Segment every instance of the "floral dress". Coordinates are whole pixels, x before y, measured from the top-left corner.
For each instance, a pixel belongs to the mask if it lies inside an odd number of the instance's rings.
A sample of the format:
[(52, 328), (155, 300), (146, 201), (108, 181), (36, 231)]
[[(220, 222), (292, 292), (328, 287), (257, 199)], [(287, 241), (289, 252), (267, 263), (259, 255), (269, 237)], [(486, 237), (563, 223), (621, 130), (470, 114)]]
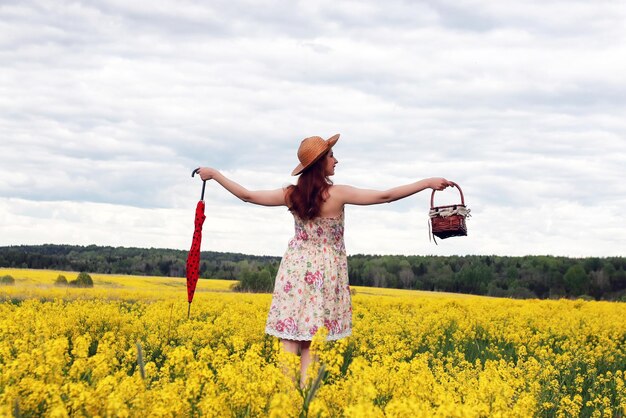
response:
[(331, 218), (317, 218), (305, 221), (294, 215), (295, 221), (295, 235), (290, 241), (287, 250), (282, 259), (276, 278), (272, 301), (266, 325), (266, 333), (284, 339), (306, 341), (311, 340), (318, 329), (323, 326), (329, 330), (327, 340), (334, 340), (351, 335), (352, 320), (351, 298), (348, 277), (347, 260), (343, 236), (344, 232), (344, 217), (343, 212), (340, 216)]

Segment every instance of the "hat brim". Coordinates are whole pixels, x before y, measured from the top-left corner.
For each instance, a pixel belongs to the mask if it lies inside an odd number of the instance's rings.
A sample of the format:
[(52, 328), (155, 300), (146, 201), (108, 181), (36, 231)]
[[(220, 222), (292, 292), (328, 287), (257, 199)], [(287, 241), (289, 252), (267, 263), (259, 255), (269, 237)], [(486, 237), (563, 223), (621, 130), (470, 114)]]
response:
[(301, 174), (304, 170), (316, 162), (327, 152), (336, 144), (341, 134), (336, 134), (331, 137), (325, 141), (326, 145), (325, 149), (314, 159), (306, 165), (300, 164), (293, 170), (291, 175), (294, 176)]

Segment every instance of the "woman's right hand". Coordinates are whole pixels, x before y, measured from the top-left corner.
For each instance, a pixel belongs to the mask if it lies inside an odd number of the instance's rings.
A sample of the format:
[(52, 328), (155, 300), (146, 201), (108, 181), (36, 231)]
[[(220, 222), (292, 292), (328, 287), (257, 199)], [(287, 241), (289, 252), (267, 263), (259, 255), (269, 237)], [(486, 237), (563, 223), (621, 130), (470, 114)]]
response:
[(450, 186), (450, 187), (454, 187), (454, 183), (444, 178), (441, 178), (435, 177), (430, 179), (429, 180), (429, 187), (435, 190), (441, 191)]
[(213, 179), (218, 172), (219, 171), (215, 169), (210, 167), (201, 167), (197, 169), (196, 173), (200, 175), (200, 178), (204, 181), (210, 180)]

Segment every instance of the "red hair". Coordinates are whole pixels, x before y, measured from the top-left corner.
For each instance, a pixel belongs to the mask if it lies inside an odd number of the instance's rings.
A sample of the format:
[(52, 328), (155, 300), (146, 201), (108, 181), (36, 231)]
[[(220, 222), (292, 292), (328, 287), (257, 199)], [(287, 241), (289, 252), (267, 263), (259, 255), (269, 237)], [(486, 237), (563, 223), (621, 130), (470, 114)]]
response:
[(329, 177), (325, 174), (327, 153), (303, 172), (298, 179), (297, 184), (289, 186), (287, 190), (287, 201), (289, 210), (303, 220), (309, 220), (320, 216), (321, 211), (321, 207), (328, 195), (328, 189), (333, 184)]

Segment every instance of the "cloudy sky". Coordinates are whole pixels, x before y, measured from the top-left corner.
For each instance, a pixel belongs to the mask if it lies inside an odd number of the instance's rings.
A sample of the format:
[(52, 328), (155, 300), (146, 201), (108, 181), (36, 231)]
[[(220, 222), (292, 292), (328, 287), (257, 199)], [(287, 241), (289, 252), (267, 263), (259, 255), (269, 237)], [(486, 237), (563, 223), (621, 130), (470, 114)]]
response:
[[(443, 176), (460, 184), (473, 217), (468, 220), (468, 237), (450, 238), (435, 245), (428, 240), (427, 215), (431, 193), (426, 191), (399, 202), (377, 206), (346, 208), (346, 242), (349, 254), (465, 254), (597, 256), (626, 255), (626, 11), (623, 0), (572, 1), (469, 0), (379, 1), (121, 0), (0, 0), (0, 245), (60, 243), (189, 249), (195, 205), (200, 197), (201, 181), (189, 175), (199, 165), (215, 166), (250, 189), (278, 188), (295, 180), (289, 174), (297, 163), (296, 148), (305, 136), (342, 134), (334, 150), (339, 161), (334, 182), (360, 187), (384, 189), (430, 176)], [(293, 231), (293, 220), (285, 208), (265, 208), (242, 203), (213, 183), (207, 184), (203, 250), (281, 255)], [(451, 189), (436, 194), (436, 204), (459, 202), (458, 192)]]

